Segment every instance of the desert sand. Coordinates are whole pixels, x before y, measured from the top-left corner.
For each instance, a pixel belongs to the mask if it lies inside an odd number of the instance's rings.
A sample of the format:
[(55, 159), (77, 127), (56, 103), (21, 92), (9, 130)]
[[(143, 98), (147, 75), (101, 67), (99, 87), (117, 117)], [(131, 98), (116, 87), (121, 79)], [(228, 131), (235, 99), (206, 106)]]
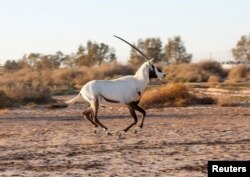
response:
[(49, 110), (42, 107), (28, 108), (26, 107), (9, 110), (5, 115), (0, 116), (0, 176), (76, 176), (105, 176), (109, 177), (114, 176), (164, 176), (203, 177), (207, 176), (207, 160), (250, 160), (250, 107), (229, 107), (201, 106), (181, 108), (175, 108), (153, 109), (147, 110), (147, 115), (144, 128), (135, 135), (133, 129), (120, 138), (116, 134), (116, 132), (127, 126), (132, 120), (126, 108), (101, 108), (99, 113), (100, 121), (110, 128), (113, 133), (113, 136), (108, 136), (100, 129), (97, 134), (93, 134), (92, 127), (88, 122), (81, 117), (81, 112), (83, 108), (83, 104), (77, 104), (69, 108), (58, 110)]

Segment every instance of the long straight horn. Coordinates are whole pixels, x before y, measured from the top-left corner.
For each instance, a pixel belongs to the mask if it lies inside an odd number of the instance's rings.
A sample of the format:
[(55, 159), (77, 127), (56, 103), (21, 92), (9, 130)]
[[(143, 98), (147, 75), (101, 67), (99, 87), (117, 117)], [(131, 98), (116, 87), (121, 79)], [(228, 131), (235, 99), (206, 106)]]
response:
[(123, 39), (122, 38), (115, 35), (113, 36), (121, 40), (129, 45), (142, 55), (146, 60), (147, 61), (149, 61), (149, 58), (141, 51), (136, 47), (127, 41)]

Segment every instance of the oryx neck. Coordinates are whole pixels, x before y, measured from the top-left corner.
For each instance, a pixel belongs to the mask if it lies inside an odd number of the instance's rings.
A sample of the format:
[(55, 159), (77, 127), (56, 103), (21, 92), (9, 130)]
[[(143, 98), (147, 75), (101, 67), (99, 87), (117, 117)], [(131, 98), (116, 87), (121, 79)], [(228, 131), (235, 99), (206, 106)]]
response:
[(148, 69), (144, 63), (137, 71), (135, 74), (135, 77), (139, 80), (145, 82), (145, 84), (148, 84), (150, 80), (149, 79), (149, 73)]

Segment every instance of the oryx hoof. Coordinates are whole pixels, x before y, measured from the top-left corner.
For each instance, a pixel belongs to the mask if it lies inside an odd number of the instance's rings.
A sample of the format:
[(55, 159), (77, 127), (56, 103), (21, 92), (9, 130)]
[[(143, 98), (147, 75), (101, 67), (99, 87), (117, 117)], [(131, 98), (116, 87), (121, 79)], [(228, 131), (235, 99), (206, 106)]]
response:
[(93, 130), (93, 134), (95, 134), (96, 136), (98, 129), (98, 127), (94, 127)]
[(106, 132), (106, 135), (111, 136), (113, 134), (110, 132)]
[(106, 135), (111, 136), (112, 134), (109, 130), (105, 130)]
[(118, 135), (119, 139), (120, 137), (121, 139), (126, 132), (123, 130), (119, 132)]
[(135, 127), (134, 132), (134, 134), (136, 134), (143, 128), (139, 127)]

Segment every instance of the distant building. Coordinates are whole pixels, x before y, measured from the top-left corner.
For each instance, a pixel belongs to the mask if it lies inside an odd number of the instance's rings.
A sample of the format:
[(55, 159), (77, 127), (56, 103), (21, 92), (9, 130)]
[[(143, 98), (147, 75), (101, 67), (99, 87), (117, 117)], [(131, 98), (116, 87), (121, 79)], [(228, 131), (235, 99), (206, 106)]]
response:
[(224, 61), (222, 62), (221, 63), (222, 67), (225, 69), (229, 69), (238, 65), (243, 64), (248, 66), (249, 68), (250, 66), (250, 61)]

